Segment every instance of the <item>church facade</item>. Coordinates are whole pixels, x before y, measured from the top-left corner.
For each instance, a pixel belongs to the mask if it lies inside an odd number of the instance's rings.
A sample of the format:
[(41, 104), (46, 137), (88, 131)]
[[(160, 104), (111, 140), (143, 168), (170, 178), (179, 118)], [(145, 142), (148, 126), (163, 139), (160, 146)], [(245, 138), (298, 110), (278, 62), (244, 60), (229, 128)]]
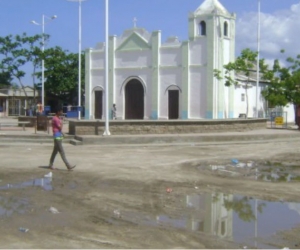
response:
[[(224, 72), (223, 65), (235, 60), (235, 27), (236, 15), (231, 13), (217, 0), (205, 0), (194, 12), (189, 14), (187, 23), (188, 37), (187, 41), (180, 42), (177, 37), (170, 37), (165, 42), (161, 42), (161, 31), (149, 32), (142, 28), (134, 27), (125, 31), (121, 36), (110, 36), (109, 41), (109, 89), (105, 89), (105, 43), (100, 43), (94, 48), (86, 49), (85, 109), (85, 119), (104, 119), (106, 110), (105, 105), (105, 92), (109, 92), (109, 105), (117, 104), (117, 119), (125, 120), (138, 119), (212, 119), (237, 118), (240, 113), (245, 113), (244, 108), (245, 104), (244, 91), (242, 85), (238, 86), (226, 87), (223, 81), (214, 77), (214, 69), (218, 69)], [(254, 114), (255, 98), (256, 89), (252, 88), (248, 93), (250, 102), (249, 117)], [(264, 101), (260, 97), (259, 106), (264, 110)]]

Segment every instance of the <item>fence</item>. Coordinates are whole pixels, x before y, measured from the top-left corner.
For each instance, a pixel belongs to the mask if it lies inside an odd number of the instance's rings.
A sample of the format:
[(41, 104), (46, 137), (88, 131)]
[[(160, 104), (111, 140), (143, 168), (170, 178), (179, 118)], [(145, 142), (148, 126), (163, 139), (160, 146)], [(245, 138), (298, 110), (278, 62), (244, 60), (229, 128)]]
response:
[(287, 112), (272, 111), (274, 112), (270, 112), (270, 116), (271, 128), (287, 128)]

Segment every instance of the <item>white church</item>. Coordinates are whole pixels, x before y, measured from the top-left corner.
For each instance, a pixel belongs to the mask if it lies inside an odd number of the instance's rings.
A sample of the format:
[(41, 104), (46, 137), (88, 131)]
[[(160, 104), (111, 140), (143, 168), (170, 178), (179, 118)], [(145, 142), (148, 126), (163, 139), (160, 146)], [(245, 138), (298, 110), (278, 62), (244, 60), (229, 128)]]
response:
[[(108, 90), (110, 108), (115, 103), (117, 108), (117, 119), (121, 120), (144, 119), (160, 120), (173, 119), (216, 119), (237, 118), (242, 114), (248, 113), (248, 117), (254, 117), (256, 113), (256, 79), (247, 88), (247, 94), (243, 80), (239, 86), (226, 87), (223, 80), (219, 80), (214, 77), (214, 69), (218, 69), (224, 72), (223, 65), (235, 60), (235, 32), (236, 15), (230, 12), (217, 0), (206, 0), (193, 12), (188, 15), (187, 29), (188, 41), (179, 41), (177, 37), (169, 37), (165, 42), (161, 42), (161, 31), (149, 32), (143, 28), (135, 27), (127, 30), (120, 36), (110, 36), (108, 45), (109, 55), (109, 89), (105, 89), (105, 43), (100, 43), (94, 48), (86, 49), (85, 110), (85, 120), (105, 119), (105, 94)], [(258, 112), (261, 117), (265, 117), (267, 106), (260, 93), (265, 84), (259, 84), (259, 91)]]

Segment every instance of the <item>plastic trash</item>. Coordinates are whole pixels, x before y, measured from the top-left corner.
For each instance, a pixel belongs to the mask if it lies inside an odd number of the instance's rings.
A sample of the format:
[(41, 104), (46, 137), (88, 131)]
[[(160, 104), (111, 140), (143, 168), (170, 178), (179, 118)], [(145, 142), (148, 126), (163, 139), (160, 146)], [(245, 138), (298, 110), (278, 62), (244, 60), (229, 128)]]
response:
[(167, 188), (166, 191), (167, 193), (171, 193), (172, 192), (172, 188)]
[(187, 207), (193, 207), (193, 204), (190, 202), (188, 202), (187, 205)]
[(29, 231), (29, 229), (21, 227), (19, 229), (20, 232), (24, 232), (25, 233)]
[(54, 207), (50, 207), (49, 209), (49, 213), (50, 212), (54, 214), (56, 214), (61, 213)]
[(225, 169), (225, 167), (220, 165), (221, 166), (215, 165), (211, 165), (211, 168), (212, 170)]
[(52, 178), (52, 172), (47, 173), (49, 174), (44, 175), (44, 177), (48, 178)]
[(236, 159), (232, 159), (231, 162), (234, 164), (236, 164), (240, 162)]
[(244, 168), (246, 165), (246, 163), (239, 163), (235, 165), (237, 166), (236, 167), (240, 168)]
[(121, 217), (121, 214), (119, 210), (114, 210), (114, 215), (117, 217)]
[(255, 162), (249, 161), (247, 163), (247, 167), (253, 167), (254, 163)]
[(195, 189), (199, 189), (199, 187), (195, 186)]

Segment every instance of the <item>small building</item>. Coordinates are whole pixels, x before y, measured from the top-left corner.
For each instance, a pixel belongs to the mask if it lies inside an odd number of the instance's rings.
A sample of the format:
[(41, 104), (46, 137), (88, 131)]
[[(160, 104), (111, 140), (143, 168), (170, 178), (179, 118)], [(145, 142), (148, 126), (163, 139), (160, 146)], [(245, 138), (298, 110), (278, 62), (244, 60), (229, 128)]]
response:
[(35, 108), (36, 104), (40, 97), (39, 92), (32, 87), (30, 86), (25, 86), (24, 89), (20, 87), (15, 87), (9, 86), (11, 87), (0, 89), (0, 116), (19, 116), (28, 115), (31, 108), (32, 112)]

